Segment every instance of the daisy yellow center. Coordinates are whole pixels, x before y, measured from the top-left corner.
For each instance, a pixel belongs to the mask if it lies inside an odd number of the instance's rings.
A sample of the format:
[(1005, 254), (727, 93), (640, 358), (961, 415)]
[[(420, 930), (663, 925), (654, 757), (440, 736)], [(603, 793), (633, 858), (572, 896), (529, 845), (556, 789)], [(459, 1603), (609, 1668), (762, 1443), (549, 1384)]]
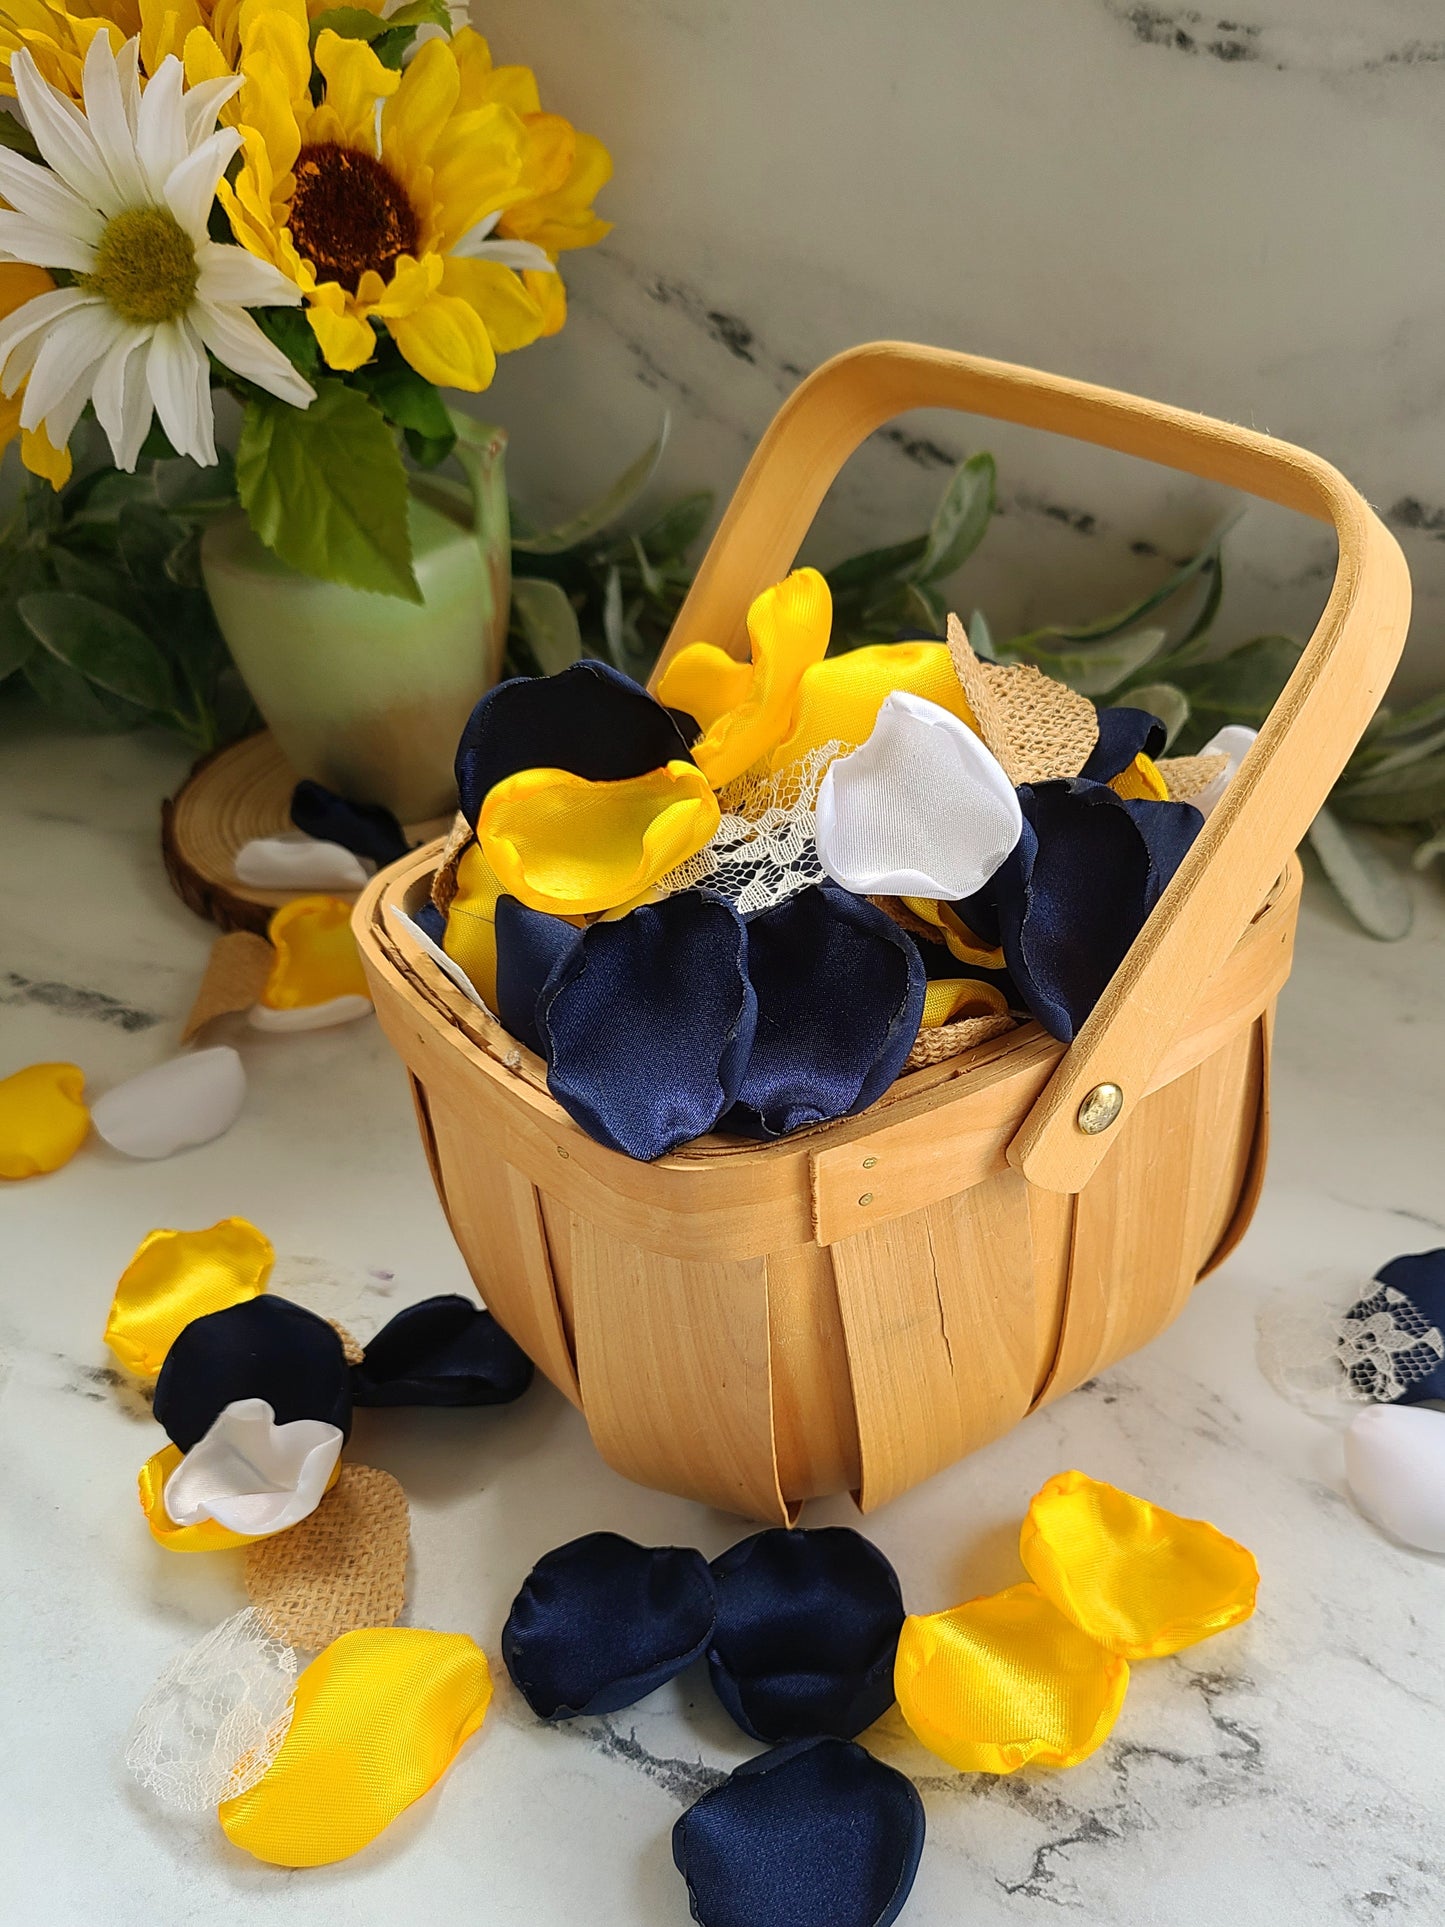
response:
[(320, 280), (333, 280), (352, 293), (356, 293), (362, 274), (371, 269), (387, 281), (400, 256), (415, 253), (419, 233), (416, 213), (403, 187), (381, 161), (363, 151), (328, 142), (302, 146), (294, 168), (296, 187), (287, 223), (299, 253), (311, 261)]
[(78, 281), (85, 290), (102, 296), (123, 320), (137, 324), (158, 324), (174, 319), (188, 310), (196, 291), (198, 276), (194, 242), (169, 209), (147, 206), (125, 210), (108, 220), (97, 245), (93, 270)]

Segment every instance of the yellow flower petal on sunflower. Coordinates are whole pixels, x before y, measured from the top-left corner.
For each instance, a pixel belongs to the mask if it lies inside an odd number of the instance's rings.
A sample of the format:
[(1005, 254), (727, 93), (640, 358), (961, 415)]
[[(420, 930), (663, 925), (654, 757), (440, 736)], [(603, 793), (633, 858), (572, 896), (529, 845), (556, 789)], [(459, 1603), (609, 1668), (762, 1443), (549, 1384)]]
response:
[(205, 24), (196, 0), (140, 0), (140, 49), (142, 68), (148, 74), (153, 74), (167, 56), (181, 57), (186, 37), (194, 31), (203, 30)]
[(230, 1840), (265, 1862), (292, 1867), (325, 1865), (357, 1853), (442, 1776), (465, 1741), (482, 1725), (493, 1690), (488, 1665), (480, 1648), (466, 1635), (406, 1627), (360, 1630), (341, 1636), (304, 1670), (295, 1687), (291, 1725), (271, 1766), (253, 1788), (218, 1807), (219, 1822)]
[(253, 1299), (264, 1291), (275, 1260), (274, 1248), (264, 1234), (243, 1218), (227, 1218), (204, 1230), (153, 1229), (142, 1241), (116, 1286), (103, 1336), (106, 1343), (126, 1370), (144, 1378), (155, 1378), (178, 1334), (194, 1319)]
[(1025, 1567), (1041, 1590), (1074, 1625), (1107, 1650), (1132, 1660), (1169, 1655), (1242, 1622), (1254, 1612), (1259, 1577), (1256, 1562), (1248, 1550), (1205, 1521), (1184, 1518), (1075, 1470), (1052, 1478), (1033, 1499), (1021, 1530), (1020, 1549)]
[(974, 979), (931, 979), (926, 986), (921, 1026), (925, 1031), (968, 1018), (1008, 1014), (1008, 1000), (996, 986)]
[(56, 285), (51, 275), (43, 268), (26, 263), (0, 262), (0, 318), (4, 318), (28, 301), (54, 289)]
[(46, 1174), (62, 1167), (76, 1154), (90, 1132), (90, 1113), (83, 1100), (84, 1074), (74, 1063), (46, 1062), (28, 1066), (0, 1080), (0, 1178), (15, 1180)]
[(951, 954), (959, 961), (975, 968), (1001, 970), (1006, 966), (1002, 948), (984, 945), (948, 904), (935, 900), (906, 897), (900, 899), (909, 910), (938, 929)]
[(356, 297), (358, 305), (384, 319), (402, 318), (417, 313), (441, 288), (445, 263), (440, 255), (429, 253), (419, 259), (404, 254), (397, 260), (390, 281), (385, 283), (376, 271), (368, 270), (360, 278)]
[(721, 819), (717, 801), (701, 768), (679, 760), (637, 777), (600, 783), (557, 769), (529, 769), (505, 778), (488, 792), (478, 822), (478, 842), (501, 887), (531, 908), (568, 917), (607, 911), (635, 898), (709, 842)]
[(425, 202), (429, 213), (431, 245), (445, 251), (455, 247), (479, 222), (516, 202), (526, 192), (522, 179), (526, 129), (512, 110), (494, 103), (452, 118), (439, 132), (412, 197), (420, 204)]
[(351, 929), (351, 905), (344, 900), (319, 894), (291, 900), (272, 915), (267, 933), (277, 955), (259, 1001), (267, 1008), (282, 1010), (306, 1008), (346, 996), (370, 997), (370, 990)]
[(495, 262), (452, 256), (446, 258), (442, 282), (443, 291), (467, 302), (481, 318), (496, 353), (512, 352), (534, 342), (543, 331), (544, 312), (522, 280), (511, 270)]
[(1033, 1584), (1024, 1583), (935, 1615), (907, 1617), (901, 1632), (895, 1664), (895, 1691), (905, 1721), (924, 1746), (961, 1771), (1009, 1774), (1028, 1764), (1056, 1767), (1074, 1766), (1094, 1752), (1112, 1730), (1127, 1690), (1129, 1665), (1081, 1633)]
[(370, 360), (376, 349), (376, 337), (370, 325), (349, 307), (345, 291), (336, 282), (320, 283), (312, 292), (307, 317), (327, 365), (335, 370), (352, 371)]
[(458, 866), (455, 895), (448, 910), (442, 948), (466, 973), (491, 1011), (497, 1010), (495, 906), (504, 888), (474, 839), (465, 851)]
[(1149, 757), (1141, 752), (1125, 769), (1110, 780), (1109, 787), (1126, 800), (1168, 800), (1168, 786), (1157, 767)]
[(564, 188), (575, 166), (577, 138), (576, 131), (564, 117), (532, 111), (528, 113), (509, 102), (522, 119), (523, 139), (519, 187), (529, 200), (548, 196)]
[(384, 107), (382, 118), (382, 157), (401, 180), (406, 181), (430, 160), (433, 146), (455, 111), (461, 85), (457, 62), (449, 43), (438, 38), (422, 45), (402, 76), (399, 86)]
[(612, 176), (612, 159), (605, 145), (594, 136), (576, 131), (573, 163), (566, 182), (557, 190), (509, 209), (499, 225), (499, 232), (509, 237), (530, 240), (550, 254), (595, 244), (611, 231), (612, 223), (598, 218), (591, 203)]
[(438, 294), (412, 315), (387, 321), (387, 326), (402, 355), (423, 378), (438, 385), (476, 393), (488, 387), (495, 373), (496, 357), (486, 326), (469, 302), (455, 296)]
[(55, 448), (43, 424), (35, 430), (23, 430), (21, 434), (21, 459), (27, 470), (48, 481), (58, 493), (70, 479), (73, 466), (72, 458), (68, 444)]
[(884, 698), (894, 690), (904, 690), (939, 705), (972, 727), (976, 724), (944, 643), (909, 642), (865, 646), (816, 664), (803, 675), (790, 734), (772, 757), (771, 768), (780, 768), (834, 739), (854, 745), (863, 743), (871, 733)]
[(522, 277), (526, 290), (538, 304), (543, 316), (541, 336), (547, 338), (559, 333), (565, 324), (567, 313), (566, 290), (562, 274), (558, 271), (526, 270)]
[(359, 39), (344, 38), (328, 28), (323, 30), (315, 46), (315, 64), (326, 79), (325, 104), (336, 118), (335, 132), (328, 130), (329, 137), (371, 154), (375, 145), (376, 102), (392, 98), (401, 86), (402, 75), (384, 66), (369, 44)]
[[(828, 585), (816, 569), (799, 569), (754, 599), (748, 613), (751, 660), (745, 694), (726, 653), (707, 644), (691, 644), (674, 662), (688, 658), (676, 675), (671, 663), (658, 684), (658, 697), (666, 706), (688, 708), (674, 692), (683, 687), (711, 713), (707, 724), (694, 708), (690, 711), (704, 728), (703, 738), (693, 749), (694, 758), (716, 789), (732, 781), (773, 752), (788, 730), (802, 681), (821, 663), (829, 641), (832, 607)], [(708, 697), (710, 679), (718, 698)]]
[(169, 1550), (184, 1552), (206, 1552), (232, 1549), (253, 1543), (254, 1535), (239, 1535), (213, 1520), (205, 1520), (190, 1526), (178, 1526), (170, 1518), (164, 1504), (164, 1488), (185, 1455), (173, 1444), (168, 1444), (146, 1461), (139, 1471), (137, 1482), (140, 1505), (153, 1537)]
[(493, 66), (489, 42), (471, 26), (464, 26), (453, 34), (451, 44), (459, 75), (458, 112), (470, 111), (487, 103)]
[[(187, 85), (193, 87), (207, 81), (224, 77), (232, 73), (234, 69), (213, 34), (201, 25), (187, 33), (181, 52)], [(239, 103), (234, 99), (221, 109), (222, 122), (232, 123), (239, 115)]]

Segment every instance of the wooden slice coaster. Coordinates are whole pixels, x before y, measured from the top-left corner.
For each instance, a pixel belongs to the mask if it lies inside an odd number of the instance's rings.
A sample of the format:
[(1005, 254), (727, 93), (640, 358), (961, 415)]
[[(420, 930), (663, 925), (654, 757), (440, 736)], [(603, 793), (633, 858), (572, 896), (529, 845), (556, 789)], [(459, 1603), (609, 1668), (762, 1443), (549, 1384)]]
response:
[(410, 1514), (403, 1488), (390, 1474), (364, 1465), (344, 1464), (337, 1482), (310, 1516), (287, 1530), (248, 1544), (245, 1554), (245, 1582), (249, 1598), (268, 1634), (307, 1651), (319, 1651), (347, 1631), (394, 1625), (404, 1604)]
[[(313, 891), (260, 889), (235, 880), (234, 856), (248, 840), (291, 832), (290, 802), (297, 778), (267, 731), (262, 731), (216, 752), (197, 763), (182, 788), (162, 805), (161, 844), (166, 871), (178, 895), (190, 908), (225, 931), (246, 930), (264, 936), (273, 910)], [(428, 841), (447, 832), (449, 817), (404, 826), (412, 843)], [(358, 894), (327, 890), (328, 895)]]

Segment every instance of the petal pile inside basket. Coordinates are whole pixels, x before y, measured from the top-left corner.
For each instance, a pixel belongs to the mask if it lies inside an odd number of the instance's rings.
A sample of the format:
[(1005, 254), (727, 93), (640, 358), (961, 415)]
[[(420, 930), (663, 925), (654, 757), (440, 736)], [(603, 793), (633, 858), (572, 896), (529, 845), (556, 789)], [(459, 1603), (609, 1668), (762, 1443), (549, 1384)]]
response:
[[(1032, 1018), (1063, 1042), (1074, 1036), (1126, 954), (1204, 821), (1182, 792), (1202, 795), (1220, 774), (1214, 763), (1179, 770), (1176, 790), (1156, 762), (1165, 728), (1143, 710), (1105, 710), (1029, 665), (980, 660), (955, 617), (946, 642), (901, 641), (830, 656), (831, 600), (825, 579), (806, 567), (758, 596), (748, 613), (749, 660), (741, 662), (706, 638), (687, 638), (661, 671), (655, 696), (602, 663), (580, 662), (550, 678), (517, 678), (490, 691), (466, 725), (456, 764), (463, 814), (433, 884), (442, 953), (517, 1044), (544, 1059), (550, 1092), (589, 1135), (635, 1159), (653, 1160), (712, 1130), (772, 1139), (851, 1115), (878, 1101), (904, 1070), (942, 1062)], [(437, 929), (413, 931), (427, 962)]]

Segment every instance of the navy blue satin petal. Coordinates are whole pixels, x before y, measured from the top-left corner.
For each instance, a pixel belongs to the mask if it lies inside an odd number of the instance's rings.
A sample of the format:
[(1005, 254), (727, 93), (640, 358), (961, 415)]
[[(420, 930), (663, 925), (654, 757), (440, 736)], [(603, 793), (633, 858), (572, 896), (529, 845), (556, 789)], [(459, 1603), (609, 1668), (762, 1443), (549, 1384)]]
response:
[(549, 1090), (589, 1135), (633, 1158), (649, 1161), (710, 1130), (734, 1099), (757, 1021), (757, 1002), (747, 977), (748, 933), (732, 905), (717, 895), (689, 891), (637, 909), (617, 921), (594, 923), (552, 973), (537, 1007), (538, 1028), (547, 1047)]
[(925, 1837), (924, 1807), (913, 1782), (851, 1741), (825, 1738), (794, 1742), (741, 1764), (722, 1785), (703, 1795), (674, 1825), (673, 1858), (688, 1887), (692, 1916), (703, 1927), (890, 1927), (905, 1906), (917, 1872)]
[(1099, 737), (1079, 775), (1085, 780), (1107, 782), (1127, 768), (1140, 753), (1156, 758), (1166, 746), (1167, 732), (1162, 722), (1150, 713), (1133, 707), (1117, 706), (1098, 709)]
[(635, 1703), (699, 1658), (712, 1634), (715, 1615), (714, 1581), (705, 1559), (694, 1548), (646, 1548), (609, 1531), (584, 1536), (546, 1554), (532, 1570), (513, 1603), (502, 1636), (502, 1654), (510, 1676), (534, 1712), (545, 1720), (612, 1713)]
[(462, 811), (475, 829), (484, 797), (494, 785), (517, 772), (534, 768), (562, 769), (592, 781), (613, 781), (641, 775), (674, 760), (692, 761), (688, 745), (675, 719), (645, 689), (609, 665), (587, 659), (547, 678), (519, 677), (496, 685), (476, 706), (462, 734), (455, 764)]
[(402, 828), (395, 816), (382, 806), (351, 802), (312, 780), (302, 780), (293, 791), (290, 808), (291, 822), (307, 835), (341, 845), (361, 857), (370, 858), (380, 869), (406, 855), (410, 846)]
[(173, 1443), (185, 1453), (197, 1444), (227, 1405), (245, 1398), (261, 1398), (271, 1405), (277, 1425), (310, 1418), (336, 1425), (346, 1435), (351, 1430), (352, 1382), (339, 1335), (326, 1321), (301, 1306), (267, 1293), (192, 1321), (181, 1331), (165, 1357), (155, 1388), (153, 1412)]
[(992, 881), (1006, 962), (1028, 1009), (1053, 1036), (1070, 1042), (1117, 968), (1204, 820), (1191, 804), (1123, 801), (1107, 785), (1075, 779), (1020, 788), (1025, 833)]
[(369, 1407), (409, 1406), (462, 1407), (495, 1405), (515, 1400), (528, 1388), (533, 1376), (533, 1363), (487, 1311), (458, 1294), (435, 1296), (400, 1310), (367, 1345), (363, 1361), (352, 1370), (354, 1404)]
[(882, 1552), (851, 1527), (766, 1530), (737, 1543), (712, 1563), (717, 1590), (717, 1624), (708, 1653), (709, 1674), (720, 1701), (745, 1733), (772, 1742), (829, 1734), (850, 1739), (880, 1718), (894, 1702), (893, 1668), (905, 1614), (896, 1573)]
[(974, 896), (952, 902), (949, 906), (984, 946), (997, 947), (1001, 942), (995, 873)]
[(912, 938), (875, 906), (831, 883), (812, 887), (749, 919), (747, 969), (759, 1003), (756, 1038), (727, 1128), (753, 1136), (778, 1137), (807, 1125), (856, 1113), (875, 1101), (896, 1079), (916, 1037), (922, 1013), (927, 974)]
[[(1445, 1335), (1445, 1248), (1437, 1248), (1423, 1253), (1402, 1255), (1388, 1262), (1376, 1273), (1377, 1288), (1352, 1306), (1345, 1316), (1351, 1319), (1366, 1319), (1380, 1312), (1388, 1312), (1398, 1325), (1401, 1308), (1385, 1299), (1385, 1287), (1403, 1294), (1426, 1327)], [(1430, 1343), (1426, 1343), (1422, 1331), (1419, 1343), (1397, 1354), (1393, 1362), (1397, 1380), (1412, 1375), (1395, 1402), (1407, 1405), (1432, 1400), (1445, 1400), (1445, 1361)], [(1362, 1390), (1372, 1390), (1377, 1398), (1382, 1391), (1362, 1384)]]
[(564, 919), (532, 909), (514, 898), (504, 895), (497, 900), (495, 919), (497, 970), (497, 1014), (508, 1033), (539, 1055), (546, 1055), (546, 1045), (537, 1022), (537, 1003), (550, 975), (582, 941), (582, 931)]
[(446, 927), (446, 914), (429, 900), (417, 910), (413, 920), (421, 930), (439, 946), (443, 946)]

